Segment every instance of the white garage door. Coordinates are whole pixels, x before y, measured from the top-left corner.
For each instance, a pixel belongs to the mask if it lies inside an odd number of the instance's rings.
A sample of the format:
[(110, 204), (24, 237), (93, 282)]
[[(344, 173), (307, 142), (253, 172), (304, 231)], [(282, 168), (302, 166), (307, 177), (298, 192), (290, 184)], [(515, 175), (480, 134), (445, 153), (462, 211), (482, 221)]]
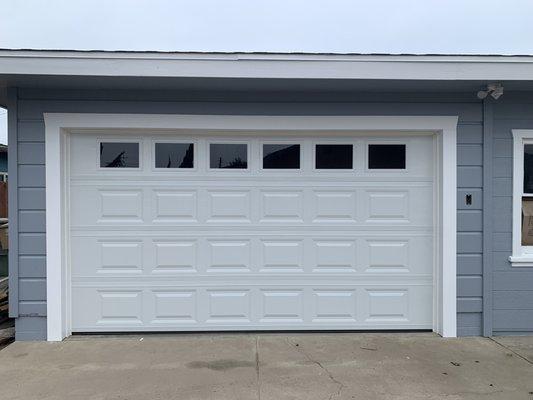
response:
[(76, 133), (70, 138), (70, 249), (73, 331), (137, 331), (307, 329), (432, 329), (434, 233), (434, 137), (428, 135), (390, 134), (367, 136), (298, 135), (274, 133), (267, 135), (212, 135), (142, 134), (136, 135)]

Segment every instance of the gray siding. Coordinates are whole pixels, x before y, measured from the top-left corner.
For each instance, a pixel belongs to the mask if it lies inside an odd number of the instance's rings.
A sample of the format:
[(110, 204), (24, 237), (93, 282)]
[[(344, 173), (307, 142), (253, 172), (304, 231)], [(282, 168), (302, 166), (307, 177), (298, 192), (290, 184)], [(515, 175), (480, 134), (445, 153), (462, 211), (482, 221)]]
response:
[(493, 331), (494, 335), (528, 333), (533, 332), (533, 268), (522, 268), (512, 267), (508, 260), (512, 250), (512, 181), (513, 169), (512, 149), (513, 143), (511, 129), (533, 129), (533, 94), (517, 94), (509, 93), (493, 104), (493, 163), (492, 167), (493, 175), (493, 233), (492, 237), (493, 249), (492, 257), (493, 261), (492, 290), (493, 313), (492, 311)]
[[(46, 91), (26, 89), (19, 90), (17, 103), (18, 153), (18, 174), (17, 195), (19, 230), (11, 233), (18, 237), (18, 277), (19, 317), (17, 321), (17, 339), (46, 339), (45, 245), (44, 150), (44, 112), (111, 113), (203, 114), (286, 115), (458, 115), (458, 229), (458, 335), (480, 335), (482, 326), (482, 266), (483, 148), (482, 106), (472, 95), (391, 94), (326, 94), (316, 93), (279, 95), (274, 93), (218, 93), (190, 94), (161, 92)], [(465, 205), (465, 196), (468, 192), (473, 195), (472, 206)]]

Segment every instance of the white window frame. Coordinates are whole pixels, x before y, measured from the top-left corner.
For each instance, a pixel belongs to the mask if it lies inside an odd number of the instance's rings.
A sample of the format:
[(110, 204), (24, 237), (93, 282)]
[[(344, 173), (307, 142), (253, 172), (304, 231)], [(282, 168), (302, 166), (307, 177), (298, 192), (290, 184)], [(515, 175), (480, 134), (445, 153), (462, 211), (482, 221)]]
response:
[(513, 140), (513, 178), (512, 223), (512, 255), (508, 258), (513, 267), (533, 267), (533, 246), (522, 246), (522, 203), (524, 179), (524, 144), (533, 144), (533, 130), (512, 130)]
[[(45, 113), (46, 189), (46, 241), (47, 341), (59, 341), (72, 334), (69, 252), (68, 234), (69, 230), (68, 212), (69, 204), (68, 184), (69, 158), (69, 137), (77, 131), (104, 131), (112, 134), (117, 131), (131, 130), (133, 135), (141, 129), (148, 131), (173, 132), (181, 130), (194, 131), (199, 134), (208, 131), (234, 132), (273, 131), (298, 133), (321, 132), (325, 135), (337, 132), (352, 133), (364, 132), (429, 133), (435, 134), (435, 205), (434, 230), (435, 234), (433, 302), (433, 330), (445, 337), (455, 337), (457, 333), (456, 292), (456, 243), (457, 239), (456, 218), (457, 182), (456, 178), (457, 128), (458, 116), (253, 116), (231, 115), (171, 115), (137, 114)], [(252, 169), (249, 158), (248, 171)]]

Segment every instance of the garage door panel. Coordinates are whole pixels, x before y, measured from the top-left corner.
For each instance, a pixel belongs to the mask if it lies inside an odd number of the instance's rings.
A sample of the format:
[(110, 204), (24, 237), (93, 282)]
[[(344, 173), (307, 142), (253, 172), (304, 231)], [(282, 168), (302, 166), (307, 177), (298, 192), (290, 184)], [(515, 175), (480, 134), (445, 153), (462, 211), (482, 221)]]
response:
[(208, 206), (207, 213), (207, 222), (230, 223), (251, 223), (251, 199), (252, 195), (250, 190), (231, 191), (227, 190), (219, 190), (215, 191), (207, 191)]
[[(433, 140), (430, 136), (366, 137), (328, 137), (326, 142), (353, 145), (353, 170), (315, 169), (314, 145), (321, 142), (316, 136), (286, 138), (277, 142), (271, 138), (239, 136), (190, 138), (168, 135), (174, 139), (194, 143), (193, 169), (156, 168), (154, 164), (154, 136), (137, 137), (124, 135), (123, 141), (139, 143), (139, 168), (99, 168), (98, 135), (78, 134), (72, 137), (70, 181), (70, 235), (73, 331), (133, 331), (291, 329), (428, 329), (432, 327), (433, 261), (434, 242), (433, 221)], [(406, 169), (373, 171), (368, 168), (367, 145), (392, 142), (406, 144)], [(248, 169), (209, 169), (209, 150), (211, 143), (248, 143)], [(300, 144), (300, 169), (262, 169), (261, 145), (278, 143)]]
[(263, 190), (260, 192), (261, 202), (261, 216), (259, 222), (282, 223), (288, 222), (293, 223), (304, 222), (304, 195), (303, 191), (281, 191)]
[(152, 221), (155, 223), (193, 223), (197, 222), (197, 194), (196, 190), (187, 190), (151, 189), (152, 195), (152, 203), (151, 207), (152, 213)]
[(206, 236), (199, 233), (194, 237), (185, 233), (179, 236), (163, 235), (140, 237), (117, 234), (102, 236), (73, 236), (71, 240), (72, 258), (77, 260), (72, 269), (73, 277), (96, 277), (103, 274), (107, 276), (139, 275), (139, 279), (152, 275), (166, 276), (187, 275), (207, 276), (212, 275), (228, 275), (233, 278), (237, 274), (264, 276), (271, 274), (285, 275), (290, 274), (307, 275), (320, 277), (329, 274), (341, 274), (361, 277), (366, 275), (389, 276), (402, 276), (413, 279), (418, 276), (432, 276), (433, 237), (429, 234), (421, 235), (395, 233), (378, 235), (374, 232), (361, 233), (358, 237), (349, 234), (341, 236), (285, 235), (283, 239), (278, 235), (251, 232), (247, 235)]
[[(146, 265), (147, 272), (158, 274), (189, 273), (194, 273), (198, 272), (198, 241), (194, 240), (182, 240), (178, 239), (172, 240), (156, 240), (151, 241), (153, 246), (152, 251), (148, 256), (154, 256), (155, 262), (148, 261)], [(154, 266), (150, 271), (152, 265)]]
[(252, 271), (251, 241), (246, 239), (223, 240), (219, 239), (207, 239), (207, 253), (209, 256), (209, 261), (206, 272), (221, 273), (243, 273)]
[(349, 222), (353, 223), (356, 222), (357, 206), (357, 195), (356, 191), (342, 191), (333, 189), (331, 190), (313, 190), (312, 195), (313, 199), (312, 203), (314, 206), (312, 210), (312, 222), (326, 224), (326, 223)]
[(433, 261), (432, 257), (433, 253), (433, 238), (431, 235), (407, 236), (381, 236), (381, 237), (369, 235), (369, 237), (360, 240), (360, 258), (361, 272), (368, 274), (410, 274), (410, 276), (419, 275), (431, 275)]
[(153, 299), (148, 303), (153, 304), (152, 310), (148, 310), (147, 317), (151, 324), (162, 326), (187, 325), (198, 324), (197, 309), (197, 294), (196, 290), (174, 290), (162, 289), (160, 290), (154, 290), (147, 294)]
[(313, 265), (313, 272), (320, 273), (355, 273), (357, 270), (357, 241), (353, 239), (352, 240), (340, 239), (312, 239), (312, 245), (314, 251), (312, 255)]
[[(103, 288), (73, 287), (73, 323), (81, 329), (89, 331), (105, 330), (110, 331), (119, 331), (127, 326), (133, 330), (141, 330), (147, 327), (154, 330), (209, 330), (216, 326), (226, 329), (280, 329), (292, 327), (296, 329), (321, 329), (328, 326), (344, 329), (365, 328), (397, 328), (408, 327), (422, 329), (431, 328), (431, 302), (424, 301), (431, 292), (431, 285), (402, 285), (310, 286), (263, 287), (251, 284), (244, 288), (234, 287), (154, 287), (150, 288), (136, 287), (107, 287)], [(89, 307), (90, 303), (97, 307)]]
[[(246, 224), (252, 226), (308, 225), (312, 226), (351, 225), (359, 227), (385, 225), (428, 227), (432, 226), (433, 205), (431, 184), (419, 185), (396, 184), (393, 190), (391, 182), (382, 182), (387, 189), (368, 187), (347, 190), (336, 187), (326, 188), (317, 186), (307, 190), (279, 190), (250, 188), (246, 190), (211, 190), (189, 187), (177, 190), (164, 189), (160, 186), (135, 187), (123, 184), (113, 188), (100, 185), (72, 186), (71, 191), (72, 228), (98, 226), (104, 227), (135, 225), (145, 227), (199, 225), (203, 224), (220, 226), (241, 225)], [(227, 186), (234, 186), (236, 181), (228, 181)]]

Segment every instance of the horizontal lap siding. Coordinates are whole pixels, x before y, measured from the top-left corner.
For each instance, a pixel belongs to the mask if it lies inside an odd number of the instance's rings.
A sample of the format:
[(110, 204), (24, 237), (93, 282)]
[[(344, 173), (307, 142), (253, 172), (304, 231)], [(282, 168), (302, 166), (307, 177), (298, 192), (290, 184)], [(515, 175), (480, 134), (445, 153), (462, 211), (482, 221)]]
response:
[(19, 253), (18, 257), (19, 287), (19, 317), (16, 321), (16, 340), (23, 340), (44, 339), (46, 335), (46, 263), (45, 256), (46, 252), (45, 231), (45, 160), (44, 121), (27, 122), (21, 119), (19, 111), (17, 154), (18, 158), (18, 203)]
[[(44, 339), (46, 335), (46, 321), (45, 240), (45, 200), (44, 127), (43, 112), (106, 113), (206, 114), (281, 115), (458, 115), (458, 213), (457, 217), (458, 229), (458, 333), (462, 335), (477, 335), (481, 333), (482, 291), (482, 170), (482, 104), (447, 97), (446, 101), (438, 100), (443, 97), (415, 94), (401, 94), (365, 95), (356, 100), (351, 96), (342, 95), (334, 96), (330, 95), (304, 96), (295, 94), (290, 96), (269, 95), (225, 94), (214, 96), (205, 95), (188, 102), (187, 95), (151, 92), (47, 91), (25, 89), (19, 91), (18, 112), (18, 131), (19, 179), (18, 183), (19, 251), (19, 279), (20, 317), (17, 323), (17, 338), (22, 339)], [(472, 194), (472, 206), (464, 205), (465, 194)]]
[[(482, 298), (483, 286), (482, 274), (483, 264), (482, 256), (483, 242), (483, 131), (481, 120), (479, 123), (459, 124), (458, 131), (457, 168), (457, 228), (458, 232), (457, 253), (457, 287), (458, 335), (463, 336), (482, 335), (482, 320), (483, 302)], [(466, 198), (468, 194), (472, 195), (471, 205), (466, 205)]]
[(493, 211), (492, 215), (493, 231), (493, 334), (528, 333), (533, 332), (533, 268), (512, 267), (508, 260), (512, 250), (512, 186), (513, 164), (512, 152), (513, 148), (512, 129), (533, 129), (533, 94), (508, 94), (494, 104), (493, 151)]

